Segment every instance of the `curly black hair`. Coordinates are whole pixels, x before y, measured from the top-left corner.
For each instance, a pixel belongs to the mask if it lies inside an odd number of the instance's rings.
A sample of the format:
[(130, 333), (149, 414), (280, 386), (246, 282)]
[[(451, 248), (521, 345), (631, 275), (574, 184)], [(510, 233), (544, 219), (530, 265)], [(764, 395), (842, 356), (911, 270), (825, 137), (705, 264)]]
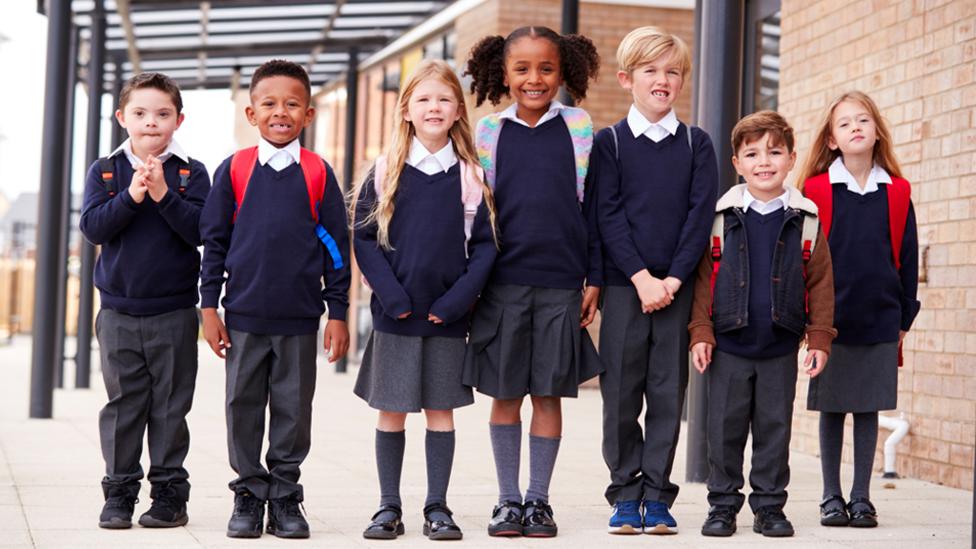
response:
[(296, 79), (302, 83), (308, 95), (309, 102), (311, 98), (311, 88), (309, 76), (305, 69), (300, 65), (290, 61), (279, 59), (272, 59), (262, 64), (256, 69), (252, 75), (249, 88), (253, 91), (257, 83), (266, 78), (277, 76), (284, 76)]
[(514, 30), (506, 38), (498, 35), (484, 37), (472, 48), (465, 73), (472, 75), (471, 92), (476, 94), (476, 105), (480, 106), (486, 99), (496, 106), (503, 96), (509, 95), (509, 88), (504, 84), (505, 72), (505, 60), (513, 43), (524, 37), (541, 38), (548, 40), (558, 48), (560, 59), (560, 71), (565, 87), (575, 101), (585, 98), (590, 79), (597, 77), (600, 62), (599, 55), (592, 41), (583, 35), (560, 35), (548, 27), (538, 26), (526, 26)]

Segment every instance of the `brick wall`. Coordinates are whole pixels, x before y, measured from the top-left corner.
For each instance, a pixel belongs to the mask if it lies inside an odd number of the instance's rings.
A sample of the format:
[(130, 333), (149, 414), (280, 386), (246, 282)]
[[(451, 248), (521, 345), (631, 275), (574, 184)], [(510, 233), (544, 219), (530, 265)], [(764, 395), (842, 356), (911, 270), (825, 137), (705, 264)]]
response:
[[(923, 308), (905, 342), (905, 366), (899, 373), (899, 407), (911, 424), (911, 432), (899, 446), (898, 473), (969, 490), (973, 487), (973, 454), (976, 431), (976, 193), (976, 3), (971, 0), (849, 2), (845, 0), (783, 0), (782, 21), (780, 109), (796, 127), (801, 164), (824, 106), (836, 95), (852, 88), (873, 96), (890, 125), (898, 157), (907, 178), (912, 182), (923, 259), (919, 292)], [(818, 454), (817, 416), (805, 410), (806, 384), (800, 383), (794, 419), (794, 449)], [(876, 468), (882, 465), (880, 450), (888, 431), (881, 430)], [(844, 459), (851, 459), (851, 435), (847, 433)]]

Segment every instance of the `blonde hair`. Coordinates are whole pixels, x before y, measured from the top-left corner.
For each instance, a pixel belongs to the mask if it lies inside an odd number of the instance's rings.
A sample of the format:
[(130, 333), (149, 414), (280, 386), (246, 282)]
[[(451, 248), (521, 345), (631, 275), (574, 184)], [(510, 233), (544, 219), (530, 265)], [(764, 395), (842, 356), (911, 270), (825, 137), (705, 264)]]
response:
[[(439, 60), (425, 60), (410, 74), (401, 91), (394, 116), (394, 128), (390, 149), (386, 152), (387, 170), (382, 195), (378, 197), (367, 217), (356, 221), (356, 206), (364, 185), (373, 181), (373, 171), (357, 184), (350, 201), (353, 229), (375, 222), (377, 226), (377, 241), (384, 249), (393, 250), (389, 239), (389, 227), (394, 213), (396, 196), (401, 175), (408, 156), (415, 131), (413, 124), (405, 118), (410, 100), (416, 87), (423, 81), (433, 77), (450, 87), (458, 103), (458, 119), (448, 131), (456, 156), (471, 169), (480, 170), (481, 166), (474, 144), (461, 84), (453, 69), (446, 62)], [(497, 247), (496, 212), (492, 191), (481, 176), (483, 197), (489, 212), (489, 218)]]
[(619, 70), (630, 73), (638, 67), (666, 55), (670, 55), (680, 67), (683, 79), (687, 79), (692, 64), (690, 50), (684, 41), (676, 35), (668, 33), (659, 27), (651, 26), (635, 28), (623, 38), (618, 47), (616, 54)]
[(802, 191), (806, 180), (820, 174), (828, 171), (829, 167), (836, 158), (842, 156), (840, 150), (830, 150), (829, 141), (832, 135), (832, 117), (835, 110), (843, 101), (850, 101), (858, 103), (865, 107), (876, 124), (877, 130), (877, 137), (873, 151), (873, 161), (894, 177), (902, 177), (901, 171), (894, 153), (893, 143), (890, 132), (875, 102), (865, 93), (858, 91), (849, 91), (839, 96), (832, 101), (826, 110), (814, 138), (812, 148), (801, 171), (797, 186)]

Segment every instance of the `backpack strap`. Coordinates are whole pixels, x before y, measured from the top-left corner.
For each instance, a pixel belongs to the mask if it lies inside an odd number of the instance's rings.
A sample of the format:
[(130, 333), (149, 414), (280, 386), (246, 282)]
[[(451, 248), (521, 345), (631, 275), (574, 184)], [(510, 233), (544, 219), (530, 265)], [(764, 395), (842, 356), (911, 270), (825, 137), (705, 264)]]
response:
[(713, 315), (714, 294), (717, 278), (719, 272), (724, 246), (724, 219), (725, 215), (724, 211), (720, 211), (715, 214), (712, 226), (710, 239), (711, 245), (711, 257), (713, 262), (713, 266), (710, 281), (710, 289), (711, 301), (709, 307), (709, 315)]
[(495, 161), (498, 141), (503, 121), (497, 113), (492, 113), (480, 119), (477, 125), (475, 138), (478, 157), (485, 173), (486, 182), (491, 189), (494, 189), (496, 172), (495, 167)]
[[(819, 229), (820, 223), (817, 217), (809, 214), (802, 213), (803, 217), (801, 235), (803, 266), (803, 277), (805, 282), (807, 279), (807, 266), (812, 256), (816, 246), (817, 234)], [(809, 315), (809, 294), (804, 283), (804, 302), (805, 312)]]
[(97, 160), (102, 183), (109, 197), (113, 197), (117, 194), (115, 188), (117, 187), (114, 183), (114, 160), (110, 157), (101, 157)]
[(572, 107), (567, 107), (562, 109), (560, 113), (568, 127), (573, 145), (576, 169), (576, 189), (578, 201), (582, 204), (584, 197), (585, 180), (588, 168), (590, 155), (593, 143), (593, 127), (591, 118), (585, 110)]
[(300, 164), (305, 180), (311, 214), (315, 227), (316, 236), (323, 243), (331, 258), (335, 269), (343, 269), (344, 263), (337, 243), (320, 222), (319, 217), (319, 209), (324, 196), (327, 179), (327, 170), (324, 162), (318, 154), (302, 147), (300, 153)]
[(258, 153), (258, 148), (255, 146), (237, 151), (231, 159), (230, 170), (231, 183), (234, 197), (234, 203), (235, 207), (232, 219), (232, 223), (236, 222), (237, 215), (240, 210), (246, 192), (247, 186), (254, 170), (257, 161)]
[(190, 163), (178, 158), (179, 162), (178, 167), (179, 183), (177, 187), (177, 190), (181, 197), (185, 196), (188, 185), (188, 181), (191, 174), (191, 167)]
[[(611, 130), (614, 144), (614, 149), (615, 159), (619, 161), (619, 142), (615, 124), (609, 126), (610, 130)], [(688, 147), (692, 154), (692, 161), (694, 158), (694, 150), (692, 142), (691, 126), (685, 124), (686, 130), (686, 136)]]
[(901, 266), (900, 255), (904, 232), (906, 227), (911, 198), (911, 187), (907, 180), (892, 176), (892, 183), (887, 190), (890, 235), (895, 268), (900, 271)]
[(825, 237), (829, 237), (832, 221), (832, 189), (829, 177), (829, 173), (823, 173), (805, 180), (803, 194), (815, 203), (817, 207), (819, 222), (823, 230)]

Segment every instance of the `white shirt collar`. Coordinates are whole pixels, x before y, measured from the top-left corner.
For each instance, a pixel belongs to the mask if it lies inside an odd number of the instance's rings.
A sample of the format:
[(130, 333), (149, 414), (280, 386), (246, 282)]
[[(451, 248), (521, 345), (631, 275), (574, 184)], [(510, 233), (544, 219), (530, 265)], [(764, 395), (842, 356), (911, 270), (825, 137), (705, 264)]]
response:
[(785, 209), (788, 207), (790, 195), (790, 187), (785, 187), (781, 195), (766, 202), (763, 202), (756, 198), (749, 192), (748, 188), (744, 188), (743, 193), (743, 210), (747, 211), (751, 208), (763, 216), (781, 209)]
[(446, 145), (435, 153), (430, 153), (415, 135), (412, 139), (410, 151), (408, 156), (407, 163), (416, 168), (420, 169), (429, 175), (441, 171), (446, 172), (457, 162), (457, 158), (453, 148), (452, 142), (449, 138)]
[[(134, 153), (132, 149), (131, 139), (127, 138), (122, 144), (109, 154), (110, 159), (120, 153), (124, 154), (132, 167), (137, 168), (143, 164), (143, 160), (137, 157)], [(189, 158), (181, 147), (175, 140), (171, 140), (166, 149), (157, 157), (161, 162), (165, 162), (172, 156), (176, 156), (188, 164)]]
[[(553, 100), (550, 104), (548, 111), (542, 116), (536, 124), (538, 126), (549, 120), (556, 118), (566, 106), (562, 104), (557, 100)], [(519, 123), (525, 126), (530, 127), (528, 123), (521, 119), (517, 115), (517, 103), (514, 103), (498, 114), (500, 119), (509, 119)]]
[(667, 136), (664, 132), (671, 135), (675, 135), (679, 126), (679, 122), (676, 116), (674, 109), (671, 109), (662, 119), (655, 123), (650, 121), (632, 104), (628, 113), (627, 122), (635, 138), (643, 134), (654, 141), (657, 142)]
[(863, 189), (858, 184), (855, 178), (846, 167), (843, 162), (842, 157), (838, 156), (831, 164), (828, 171), (829, 179), (832, 184), (845, 184), (848, 190), (860, 195), (865, 195), (878, 190), (880, 184), (891, 184), (892, 182), (890, 175), (883, 168), (876, 164), (874, 164), (870, 172), (866, 183)]
[(290, 158), (290, 160), (286, 159), (286, 162), (282, 168), (287, 166), (292, 162), (300, 164), (301, 148), (299, 140), (297, 138), (285, 146), (280, 148), (273, 145), (262, 137), (259, 137), (258, 144), (258, 160), (261, 165), (267, 164), (273, 157), (283, 154)]

